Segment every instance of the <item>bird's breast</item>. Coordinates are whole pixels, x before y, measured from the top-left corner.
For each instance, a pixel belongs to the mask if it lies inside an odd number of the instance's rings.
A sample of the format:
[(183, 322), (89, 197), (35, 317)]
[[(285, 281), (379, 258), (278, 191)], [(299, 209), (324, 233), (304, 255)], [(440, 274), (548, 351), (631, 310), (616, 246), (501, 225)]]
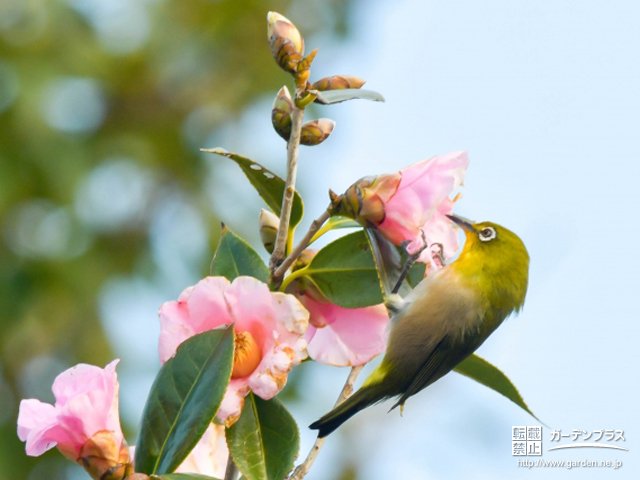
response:
[(481, 302), (477, 295), (454, 275), (456, 273), (444, 268), (434, 276), (425, 278), (406, 299), (406, 306), (394, 317), (389, 337), (388, 352), (403, 352), (402, 356), (422, 357), (424, 352), (433, 349), (445, 336), (455, 343), (464, 343), (466, 337), (477, 332), (482, 323)]

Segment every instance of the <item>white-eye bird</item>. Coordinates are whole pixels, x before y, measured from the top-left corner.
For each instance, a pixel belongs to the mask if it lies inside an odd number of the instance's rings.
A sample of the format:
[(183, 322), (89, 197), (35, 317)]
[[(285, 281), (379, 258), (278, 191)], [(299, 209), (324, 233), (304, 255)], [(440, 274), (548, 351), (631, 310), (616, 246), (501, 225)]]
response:
[(529, 256), (521, 239), (508, 229), (491, 222), (472, 223), (460, 217), (452, 215), (448, 217), (463, 229), (466, 239), (461, 253), (455, 261), (423, 279), (406, 298), (404, 304), (393, 317), (386, 352), (380, 364), (352, 396), (309, 426), (319, 431), (318, 436), (323, 437), (331, 433), (349, 418), (364, 408), (391, 397), (399, 397), (392, 408), (403, 406), (407, 399), (445, 375), (480, 346), (508, 315), (521, 309), (525, 299), (528, 281)]

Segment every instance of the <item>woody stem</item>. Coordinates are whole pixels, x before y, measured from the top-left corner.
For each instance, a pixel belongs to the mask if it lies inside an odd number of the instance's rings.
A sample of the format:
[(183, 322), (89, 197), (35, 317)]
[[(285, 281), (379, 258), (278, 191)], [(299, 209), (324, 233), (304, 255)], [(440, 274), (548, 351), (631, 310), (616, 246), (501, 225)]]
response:
[[(326, 437), (320, 438), (318, 437), (312, 447), (303, 463), (297, 466), (288, 480), (302, 480), (310, 470), (313, 464), (326, 440)], [(334, 406), (334, 408), (341, 404), (344, 401), (353, 393), (354, 384), (364, 365), (352, 367), (348, 377), (342, 389)]]
[(270, 267), (272, 274), (272, 279), (276, 278), (275, 272), (284, 259), (286, 252), (287, 239), (289, 234), (289, 229), (291, 213), (295, 194), (295, 186), (297, 173), (298, 155), (301, 134), (301, 130), (304, 114), (304, 110), (294, 105), (291, 116), (292, 122), (291, 133), (287, 145), (287, 176), (282, 201), (278, 232), (276, 237), (274, 249), (270, 261)]
[(293, 250), (275, 270), (272, 278), (274, 282), (277, 282), (278, 286), (287, 270), (296, 260), (305, 248), (307, 248), (313, 236), (330, 217), (329, 208), (322, 213), (319, 217), (314, 220), (303, 238)]

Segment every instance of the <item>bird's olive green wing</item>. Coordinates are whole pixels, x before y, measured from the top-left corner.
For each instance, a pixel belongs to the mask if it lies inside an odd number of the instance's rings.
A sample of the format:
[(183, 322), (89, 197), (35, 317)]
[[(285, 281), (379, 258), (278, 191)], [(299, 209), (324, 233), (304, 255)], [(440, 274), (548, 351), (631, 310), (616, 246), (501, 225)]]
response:
[(406, 390), (401, 395), (399, 399), (391, 408), (391, 410), (404, 404), (408, 398), (414, 395), (434, 382), (449, 372), (460, 362), (476, 349), (477, 345), (462, 345), (457, 341), (455, 345), (449, 336), (444, 336), (439, 342), (429, 355)]

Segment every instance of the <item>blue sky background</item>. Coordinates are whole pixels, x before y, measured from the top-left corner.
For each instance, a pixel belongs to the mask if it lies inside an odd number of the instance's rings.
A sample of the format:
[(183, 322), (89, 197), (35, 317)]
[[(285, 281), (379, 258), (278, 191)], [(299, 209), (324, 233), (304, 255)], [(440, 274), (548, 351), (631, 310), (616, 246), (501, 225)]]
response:
[[(509, 227), (523, 237), (531, 256), (530, 288), (523, 313), (507, 321), (478, 351), (509, 375), (531, 407), (551, 429), (624, 429), (629, 452), (594, 450), (548, 452), (550, 429), (544, 430), (544, 460), (621, 460), (624, 466), (615, 472), (605, 469), (522, 469), (511, 455), (511, 426), (539, 424), (496, 393), (454, 373), (410, 400), (401, 419), (396, 411), (387, 415), (388, 404), (376, 406), (356, 416), (328, 441), (308, 479), (332, 479), (346, 463), (358, 464), (365, 479), (534, 478), (637, 478), (640, 429), (637, 341), (640, 331), (637, 305), (640, 263), (635, 241), (640, 235), (638, 214), (640, 169), (640, 3), (631, 1), (415, 1), (357, 2), (351, 21), (354, 34), (349, 43), (326, 37), (307, 38), (307, 46), (321, 48), (314, 67), (314, 78), (335, 73), (353, 73), (368, 80), (368, 87), (384, 93), (387, 103), (352, 102), (316, 111), (337, 121), (336, 131), (323, 146), (301, 151), (300, 188), (306, 199), (307, 223), (326, 206), (328, 187), (341, 191), (362, 175), (395, 171), (422, 158), (454, 150), (468, 150), (471, 161), (457, 212), (477, 220), (492, 220)], [(121, 280), (105, 287), (102, 304), (105, 323), (122, 358), (122, 415), (137, 418), (150, 383), (149, 366), (157, 364), (154, 313), (165, 297), (153, 287), (134, 280)], [(222, 146), (245, 154), (283, 172), (284, 143), (269, 128), (270, 97), (203, 146)], [(257, 212), (260, 202), (234, 165), (222, 161), (208, 179), (212, 207), (236, 230), (258, 243), (256, 226), (232, 219)], [(348, 371), (304, 364), (303, 401), (291, 407), (303, 433), (302, 454), (310, 447), (314, 435), (303, 427), (330, 408)], [(177, 251), (206, 248), (202, 226), (185, 211), (166, 215), (181, 219), (180, 238), (157, 235), (158, 257), (170, 242), (182, 242)], [(304, 30), (302, 2), (288, 15)], [(177, 265), (173, 272), (175, 296), (185, 286)], [(132, 318), (150, 318), (135, 328)], [(175, 258), (175, 243), (164, 257)]]

